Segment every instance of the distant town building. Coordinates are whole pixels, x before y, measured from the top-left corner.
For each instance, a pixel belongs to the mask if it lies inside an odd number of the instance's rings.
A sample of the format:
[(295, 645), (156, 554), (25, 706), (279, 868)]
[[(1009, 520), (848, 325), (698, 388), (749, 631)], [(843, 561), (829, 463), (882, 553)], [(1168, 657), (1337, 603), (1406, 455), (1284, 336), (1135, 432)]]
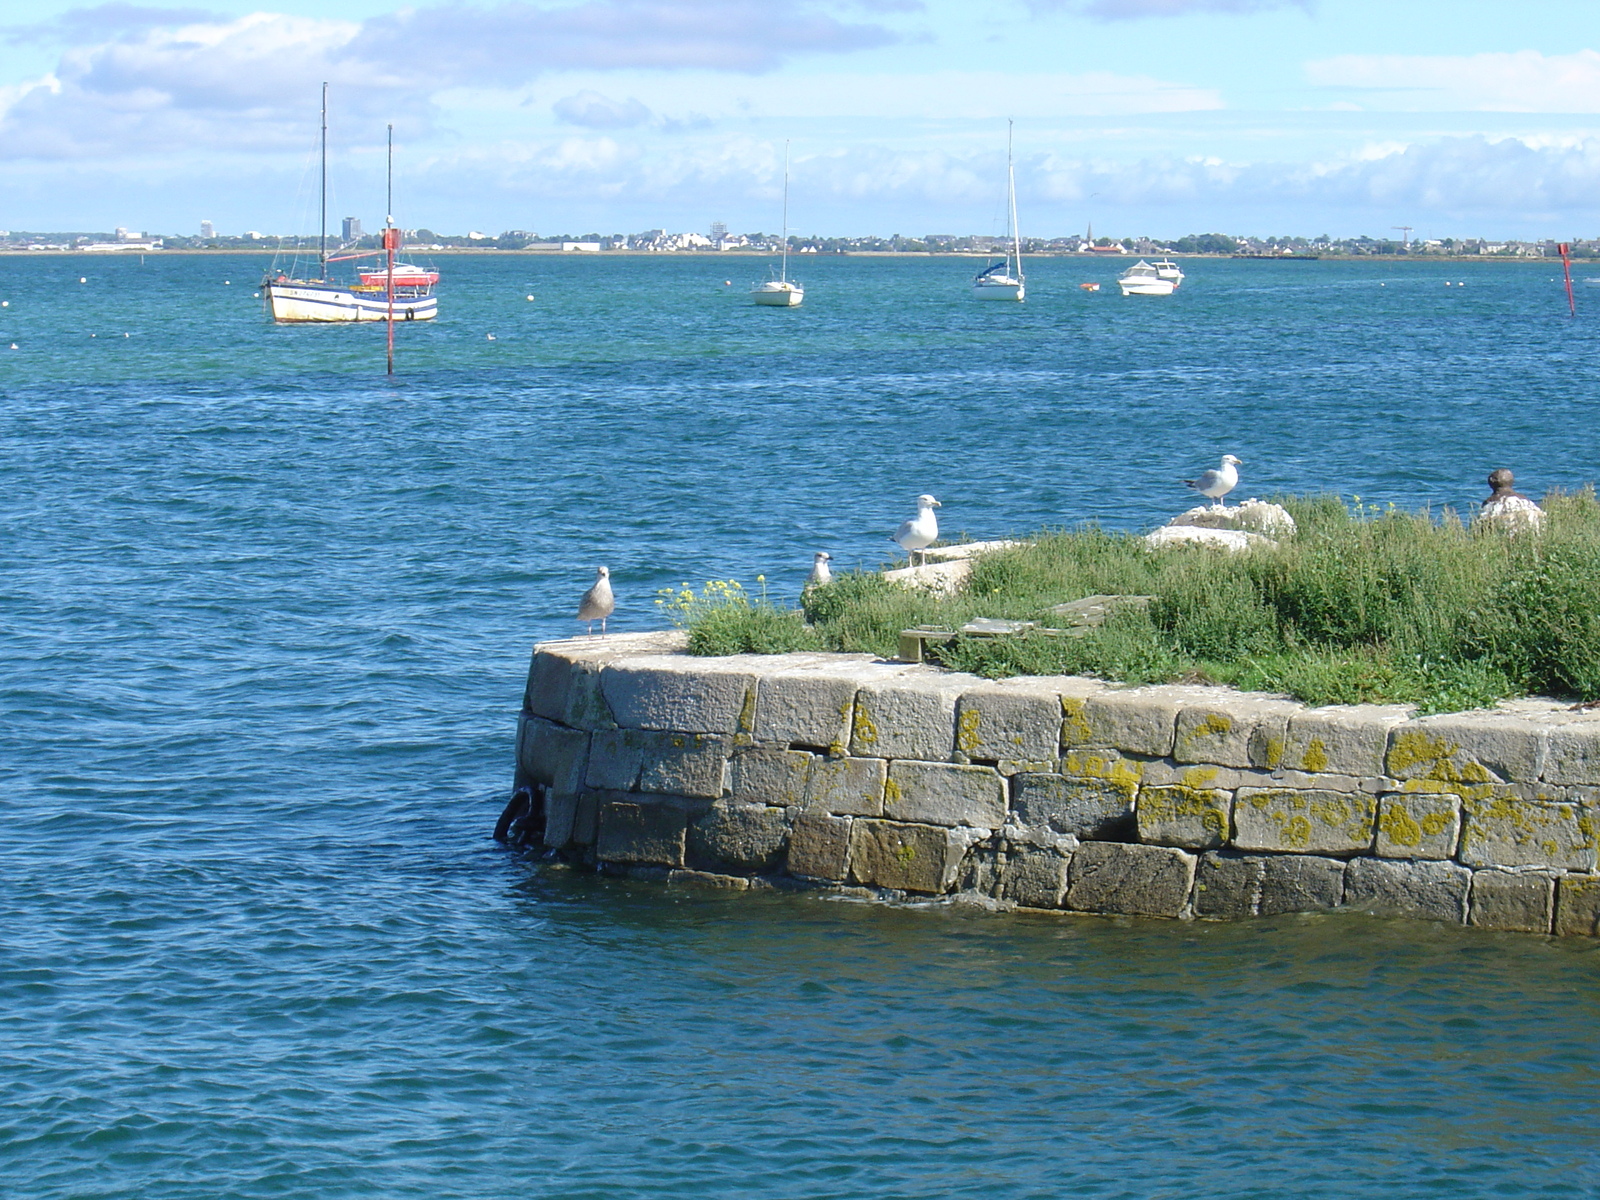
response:
[(136, 239), (126, 227), (118, 226), (115, 230), (115, 240), (118, 242), (128, 242)]
[(726, 239), (728, 230), (726, 223), (718, 221), (719, 222), (712, 222), (710, 228), (710, 240), (714, 243), (719, 243)]
[(343, 241), (347, 243), (360, 240), (363, 236), (362, 222), (358, 217), (348, 216), (343, 218), (341, 236)]
[(208, 240), (214, 239), (216, 235), (213, 222), (206, 220), (202, 220), (200, 224), (200, 238)]

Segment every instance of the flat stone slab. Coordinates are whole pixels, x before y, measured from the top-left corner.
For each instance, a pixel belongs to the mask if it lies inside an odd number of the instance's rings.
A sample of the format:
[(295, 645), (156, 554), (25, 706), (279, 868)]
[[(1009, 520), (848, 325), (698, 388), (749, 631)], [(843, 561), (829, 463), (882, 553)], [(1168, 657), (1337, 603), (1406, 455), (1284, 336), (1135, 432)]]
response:
[(1465, 823), (1458, 858), (1467, 865), (1483, 867), (1535, 866), (1591, 872), (1596, 868), (1595, 828), (1576, 803), (1564, 802), (1550, 803), (1500, 796), (1464, 800)]
[(1262, 860), (1262, 878), (1258, 910), (1260, 917), (1335, 909), (1344, 901), (1346, 864), (1339, 860), (1310, 855), (1285, 854), (1265, 856)]
[(872, 758), (818, 758), (813, 759), (809, 773), (804, 807), (807, 812), (860, 816), (880, 816), (884, 814), (886, 760)]
[(668, 798), (639, 796), (620, 799), (607, 799), (600, 804), (595, 854), (598, 860), (623, 864), (653, 864), (678, 867), (684, 866), (687, 819), (687, 812)]
[(1007, 810), (1005, 781), (995, 769), (984, 767), (896, 760), (889, 767), (887, 783), (883, 791), (884, 814), (895, 820), (950, 826), (962, 825), (994, 829), (1005, 823)]
[(1059, 908), (1066, 886), (1070, 857), (1052, 850), (1031, 849), (1010, 854), (1003, 870), (1000, 887), (1000, 897), (1022, 906), (1040, 908)]
[(1089, 839), (1101, 838), (1120, 840), (1134, 833), (1133, 790), (1119, 783), (1095, 778), (1069, 777), (1054, 773), (1019, 773), (1011, 778), (1013, 818), (1025, 826), (1049, 829), (1055, 833)]
[(1177, 917), (1187, 908), (1197, 866), (1194, 856), (1173, 848), (1104, 842), (1084, 842), (1074, 854), (1064, 906), (1079, 911), (1165, 917)]
[(852, 823), (850, 850), (850, 874), (857, 884), (928, 894), (942, 894), (954, 884), (965, 850), (965, 844), (953, 838), (950, 830), (936, 826), (873, 820), (857, 820)]
[(789, 840), (787, 865), (791, 875), (836, 882), (847, 880), (852, 820), (847, 817), (803, 813), (795, 818)]
[(1420, 793), (1390, 793), (1379, 797), (1378, 831), (1375, 846), (1377, 856), (1391, 858), (1447, 860), (1454, 857), (1460, 837), (1461, 823), (1461, 799), (1456, 795)]
[(1481, 869), (1472, 875), (1469, 923), (1483, 928), (1538, 933), (1550, 933), (1554, 914), (1555, 878), (1539, 873), (1515, 873)]
[(1212, 851), (1199, 856), (1193, 899), (1194, 915), (1203, 919), (1242, 919), (1256, 915), (1264, 871), (1264, 861), (1261, 857), (1240, 855), (1227, 852)]
[(1453, 863), (1424, 861), (1404, 862), (1375, 859), (1354, 859), (1349, 864), (1346, 874), (1345, 902), (1350, 907), (1377, 915), (1398, 916), (1460, 924), (1466, 920), (1468, 893), (1473, 872)]
[(1232, 794), (1228, 791), (1179, 785), (1162, 785), (1141, 787), (1136, 803), (1137, 828), (1140, 841), (1151, 844), (1175, 846), (1196, 850), (1222, 847), (1229, 839)]
[(956, 706), (962, 693), (984, 682), (977, 676), (943, 671), (931, 666), (907, 666), (902, 673), (886, 681), (865, 683), (857, 692), (850, 748), (851, 755), (940, 762), (949, 761), (954, 752)]
[(1232, 845), (1241, 850), (1280, 851), (1315, 854), (1362, 853), (1372, 847), (1377, 799), (1368, 793), (1270, 788), (1239, 788), (1233, 807), (1234, 832)]

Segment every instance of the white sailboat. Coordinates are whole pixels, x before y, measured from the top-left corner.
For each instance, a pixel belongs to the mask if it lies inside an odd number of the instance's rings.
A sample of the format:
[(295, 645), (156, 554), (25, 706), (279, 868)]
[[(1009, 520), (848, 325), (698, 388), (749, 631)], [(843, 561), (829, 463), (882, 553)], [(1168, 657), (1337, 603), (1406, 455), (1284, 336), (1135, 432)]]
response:
[(1020, 236), (1017, 219), (1012, 142), (1013, 123), (1008, 120), (1008, 233), (1012, 246), (1007, 258), (991, 265), (974, 277), (971, 287), (974, 297), (984, 300), (1024, 301), (1025, 297), (1025, 282), (1020, 253)]
[[(400, 246), (400, 233), (389, 218), (384, 231), (384, 249), (380, 251), (329, 256), (327, 242), (327, 83), (322, 84), (321, 147), (320, 232), (315, 278), (301, 278), (297, 263), (285, 270), (271, 269), (261, 283), (261, 294), (273, 321), (289, 323), (326, 323), (433, 320), (437, 315), (437, 298), (432, 289), (439, 273), (393, 259)], [(329, 278), (328, 264), (387, 255), (387, 270), (360, 270), (358, 280), (342, 282)]]
[(803, 302), (804, 290), (799, 281), (790, 281), (787, 277), (788, 242), (787, 235), (787, 208), (789, 177), (789, 142), (785, 142), (785, 155), (782, 230), (782, 254), (780, 272), (777, 278), (753, 284), (750, 293), (752, 300), (756, 305), (767, 306), (792, 307), (798, 306)]

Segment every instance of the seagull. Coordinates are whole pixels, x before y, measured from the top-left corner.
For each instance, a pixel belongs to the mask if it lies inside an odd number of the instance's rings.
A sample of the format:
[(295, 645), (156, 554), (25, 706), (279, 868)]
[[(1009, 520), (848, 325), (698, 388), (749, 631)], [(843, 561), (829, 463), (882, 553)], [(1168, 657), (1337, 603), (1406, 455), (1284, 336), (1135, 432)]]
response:
[(891, 540), (898, 544), (915, 561), (917, 551), (921, 551), (938, 539), (938, 523), (933, 509), (942, 506), (932, 495), (924, 494), (917, 498), (918, 512), (916, 517), (902, 523)]
[(600, 566), (597, 570), (595, 582), (582, 596), (578, 610), (578, 619), (588, 623), (588, 632), (592, 634), (592, 622), (597, 619), (602, 622), (602, 634), (606, 633), (606, 622), (615, 609), (615, 600), (609, 580), (609, 570), (604, 566)]
[(828, 585), (833, 580), (828, 564), (831, 560), (831, 555), (826, 552), (817, 552), (814, 556), (814, 565), (805, 585), (806, 589)]
[(1225, 507), (1223, 497), (1237, 486), (1238, 480), (1237, 466), (1243, 465), (1241, 460), (1230, 454), (1225, 454), (1218, 469), (1208, 470), (1195, 479), (1183, 481), (1191, 488), (1215, 502), (1214, 506)]

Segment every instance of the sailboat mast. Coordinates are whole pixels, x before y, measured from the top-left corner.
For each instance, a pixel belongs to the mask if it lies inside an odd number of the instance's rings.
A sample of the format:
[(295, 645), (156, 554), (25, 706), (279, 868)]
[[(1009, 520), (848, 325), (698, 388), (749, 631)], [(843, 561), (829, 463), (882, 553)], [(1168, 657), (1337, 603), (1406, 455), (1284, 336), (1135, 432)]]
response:
[(1020, 234), (1017, 217), (1013, 158), (1012, 147), (1014, 123), (1008, 119), (1008, 184), (1009, 222), (1011, 229), (1017, 278), (1021, 278)]
[(396, 239), (393, 231), (392, 192), (393, 128), (392, 123), (387, 126), (386, 217), (383, 240), (386, 252), (387, 266), (387, 374), (392, 376), (394, 372), (394, 274)]
[(785, 159), (782, 213), (782, 261), (780, 279), (787, 282), (787, 262), (788, 246), (787, 223), (787, 208), (789, 177), (789, 151), (790, 143), (786, 139), (785, 148)]
[(319, 253), (319, 268), (321, 277), (326, 278), (326, 261), (327, 221), (326, 217), (327, 199), (327, 103), (328, 85), (325, 81), (322, 85), (321, 125), (320, 217)]

